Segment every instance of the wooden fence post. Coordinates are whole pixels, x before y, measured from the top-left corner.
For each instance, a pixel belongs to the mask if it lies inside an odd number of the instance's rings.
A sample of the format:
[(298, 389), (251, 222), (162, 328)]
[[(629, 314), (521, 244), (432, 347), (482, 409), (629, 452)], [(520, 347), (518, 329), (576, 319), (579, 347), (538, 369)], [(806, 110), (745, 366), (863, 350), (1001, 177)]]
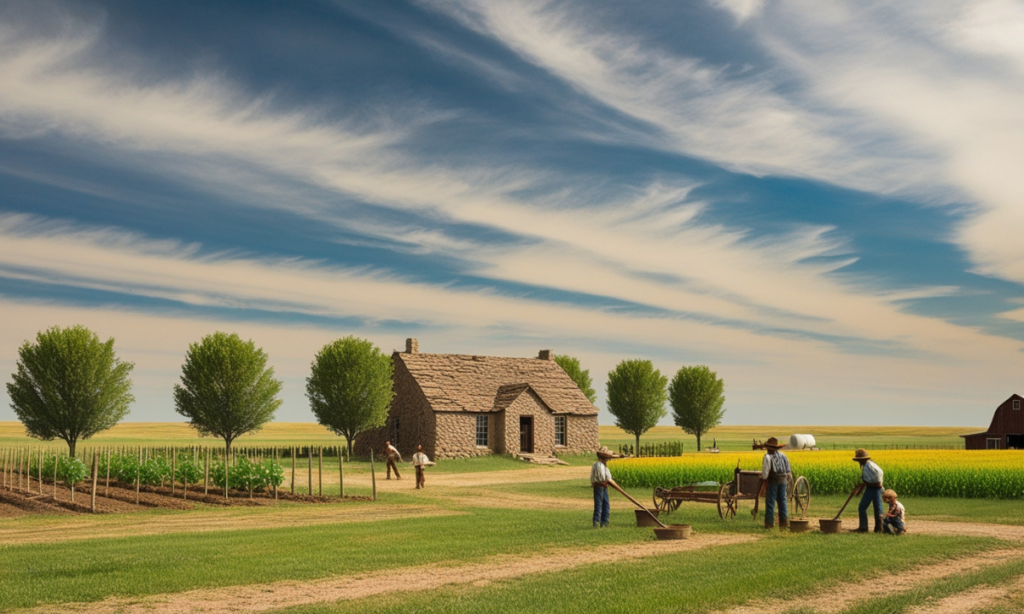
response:
[[(279, 467), (279, 450), (275, 445), (274, 450), (274, 470), (276, 474), (276, 468)], [(275, 478), (273, 485), (274, 498), (276, 502), (278, 499), (278, 485)]]
[(57, 482), (59, 459), (59, 451), (55, 451), (54, 461), (55, 460), (54, 466), (53, 487), (53, 498), (56, 502), (57, 498)]
[(110, 472), (111, 458), (111, 454), (109, 446), (106, 450), (106, 475), (105, 492), (105, 496), (109, 495)]
[(141, 466), (143, 459), (143, 449), (140, 444), (139, 449), (136, 482), (136, 505), (140, 505), (140, 497), (141, 475)]
[(37, 458), (37, 473), (39, 489), (39, 494), (43, 495), (42, 465), (43, 463), (43, 450), (41, 446), (38, 451)]
[(229, 465), (228, 467), (229, 454), (226, 449), (225, 454), (224, 464), (225, 470), (224, 493), (225, 498), (229, 498)]
[(176, 472), (176, 449), (173, 447), (171, 447), (171, 459), (172, 461), (171, 466), (172, 472), (170, 477), (171, 487), (171, 497), (173, 497), (175, 492)]
[(96, 513), (96, 492), (98, 484), (97, 482), (98, 476), (98, 457), (97, 452), (93, 451), (92, 476), (91, 503), (91, 512)]
[(209, 476), (210, 456), (210, 449), (206, 447), (205, 454), (205, 461), (204, 484), (204, 496), (208, 495)]
[(290, 490), (291, 494), (295, 494), (295, 484), (296, 462), (296, 450), (295, 446), (292, 446), (290, 451), (291, 459), (291, 475)]
[(318, 495), (321, 496), (323, 495), (323, 478), (322, 474), (323, 466), (323, 449), (321, 445), (318, 449)]
[(307, 446), (308, 460), (308, 478), (307, 482), (308, 488), (308, 493), (311, 497), (313, 493), (312, 472), (312, 446)]
[(339, 496), (342, 500), (344, 497), (344, 488), (342, 448), (339, 445), (338, 450), (339, 478)]
[(374, 463), (374, 456), (372, 448), (370, 451), (370, 465), (371, 471), (372, 493), (372, 497), (375, 502), (376, 500), (376, 485)]

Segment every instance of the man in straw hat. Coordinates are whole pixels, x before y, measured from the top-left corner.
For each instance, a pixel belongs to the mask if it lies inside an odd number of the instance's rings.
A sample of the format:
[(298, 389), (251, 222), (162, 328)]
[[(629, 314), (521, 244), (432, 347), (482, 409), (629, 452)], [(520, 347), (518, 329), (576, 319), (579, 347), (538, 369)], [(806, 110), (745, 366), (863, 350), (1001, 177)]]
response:
[(854, 532), (863, 533), (868, 532), (867, 508), (872, 504), (875, 518), (874, 532), (882, 533), (882, 505), (883, 483), (883, 470), (871, 460), (867, 451), (863, 449), (857, 449), (853, 460), (860, 464), (862, 472), (862, 482), (858, 487), (858, 491), (863, 493), (858, 509), (859, 515), (859, 527)]
[(767, 451), (763, 458), (759, 492), (762, 485), (767, 484), (765, 498), (766, 514), (764, 524), (765, 529), (772, 529), (774, 525), (774, 516), (776, 504), (778, 504), (779, 514), (779, 525), (782, 530), (788, 528), (788, 509), (786, 487), (792, 472), (788, 458), (780, 451), (787, 444), (779, 444), (775, 437), (771, 437), (763, 445)]
[(598, 461), (593, 464), (590, 479), (594, 493), (594, 504), (593, 527), (609, 527), (610, 515), (610, 505), (607, 488), (610, 484), (614, 484), (610, 471), (607, 466), (606, 461), (616, 456), (606, 446), (602, 446), (597, 452)]

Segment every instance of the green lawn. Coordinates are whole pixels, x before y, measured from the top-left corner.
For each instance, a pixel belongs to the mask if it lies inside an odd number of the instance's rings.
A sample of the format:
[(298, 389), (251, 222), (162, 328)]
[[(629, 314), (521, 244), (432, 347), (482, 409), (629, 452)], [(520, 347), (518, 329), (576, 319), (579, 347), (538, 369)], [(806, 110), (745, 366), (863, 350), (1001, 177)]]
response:
[(377, 569), (434, 563), (466, 563), (499, 553), (532, 553), (549, 549), (653, 540), (653, 533), (634, 529), (632, 512), (616, 511), (611, 530), (593, 530), (588, 519), (575, 512), (491, 509), (474, 509), (467, 515), (275, 529), (248, 530), (84, 540), (59, 543), (0, 546), (0, 609), (30, 606), (36, 603), (97, 600), (112, 595), (129, 596), (291, 579), (304, 580)]
[(778, 536), (753, 543), (718, 547), (713, 552), (681, 553), (625, 562), (597, 561), (591, 566), (496, 583), (485, 587), (459, 586), (410, 595), (398, 595), (282, 610), (291, 614), (308, 613), (382, 614), (412, 612), (431, 614), (470, 612), (482, 614), (549, 612), (591, 614), (595, 612), (698, 613), (738, 605), (750, 599), (787, 598), (820, 591), (832, 584), (853, 581), (881, 573), (894, 573), (927, 562), (962, 556), (997, 545), (996, 541), (928, 536), (909, 536), (901, 540), (898, 558), (893, 556), (891, 538), (839, 535), (806, 534)]

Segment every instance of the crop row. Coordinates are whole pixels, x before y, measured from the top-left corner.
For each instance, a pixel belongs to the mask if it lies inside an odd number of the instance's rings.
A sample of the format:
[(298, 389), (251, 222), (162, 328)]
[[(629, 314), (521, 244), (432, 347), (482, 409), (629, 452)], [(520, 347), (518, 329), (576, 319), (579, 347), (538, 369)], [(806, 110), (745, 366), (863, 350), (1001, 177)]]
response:
[[(900, 495), (975, 498), (1024, 499), (1024, 451), (910, 450), (872, 452), (872, 458), (883, 468), (885, 487), (895, 489)], [(688, 454), (673, 458), (616, 459), (608, 464), (617, 483), (628, 487), (669, 487), (706, 481), (729, 482), (737, 465), (743, 470), (760, 470), (763, 452), (741, 452), (720, 454)], [(802, 451), (788, 453), (795, 477), (803, 475), (809, 480), (813, 494), (847, 494), (860, 480), (860, 469), (849, 451)]]

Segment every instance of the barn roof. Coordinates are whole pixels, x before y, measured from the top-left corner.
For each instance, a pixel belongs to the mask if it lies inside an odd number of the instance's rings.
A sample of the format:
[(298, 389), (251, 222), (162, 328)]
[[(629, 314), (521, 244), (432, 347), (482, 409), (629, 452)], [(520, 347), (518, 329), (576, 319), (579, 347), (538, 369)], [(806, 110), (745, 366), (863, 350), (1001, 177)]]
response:
[(527, 390), (531, 390), (556, 414), (596, 415), (598, 410), (559, 365), (551, 360), (536, 358), (510, 358), (453, 354), (403, 353), (395, 352), (395, 361), (402, 361), (409, 372), (419, 385), (434, 411), (455, 412), (495, 412), (504, 410)]

